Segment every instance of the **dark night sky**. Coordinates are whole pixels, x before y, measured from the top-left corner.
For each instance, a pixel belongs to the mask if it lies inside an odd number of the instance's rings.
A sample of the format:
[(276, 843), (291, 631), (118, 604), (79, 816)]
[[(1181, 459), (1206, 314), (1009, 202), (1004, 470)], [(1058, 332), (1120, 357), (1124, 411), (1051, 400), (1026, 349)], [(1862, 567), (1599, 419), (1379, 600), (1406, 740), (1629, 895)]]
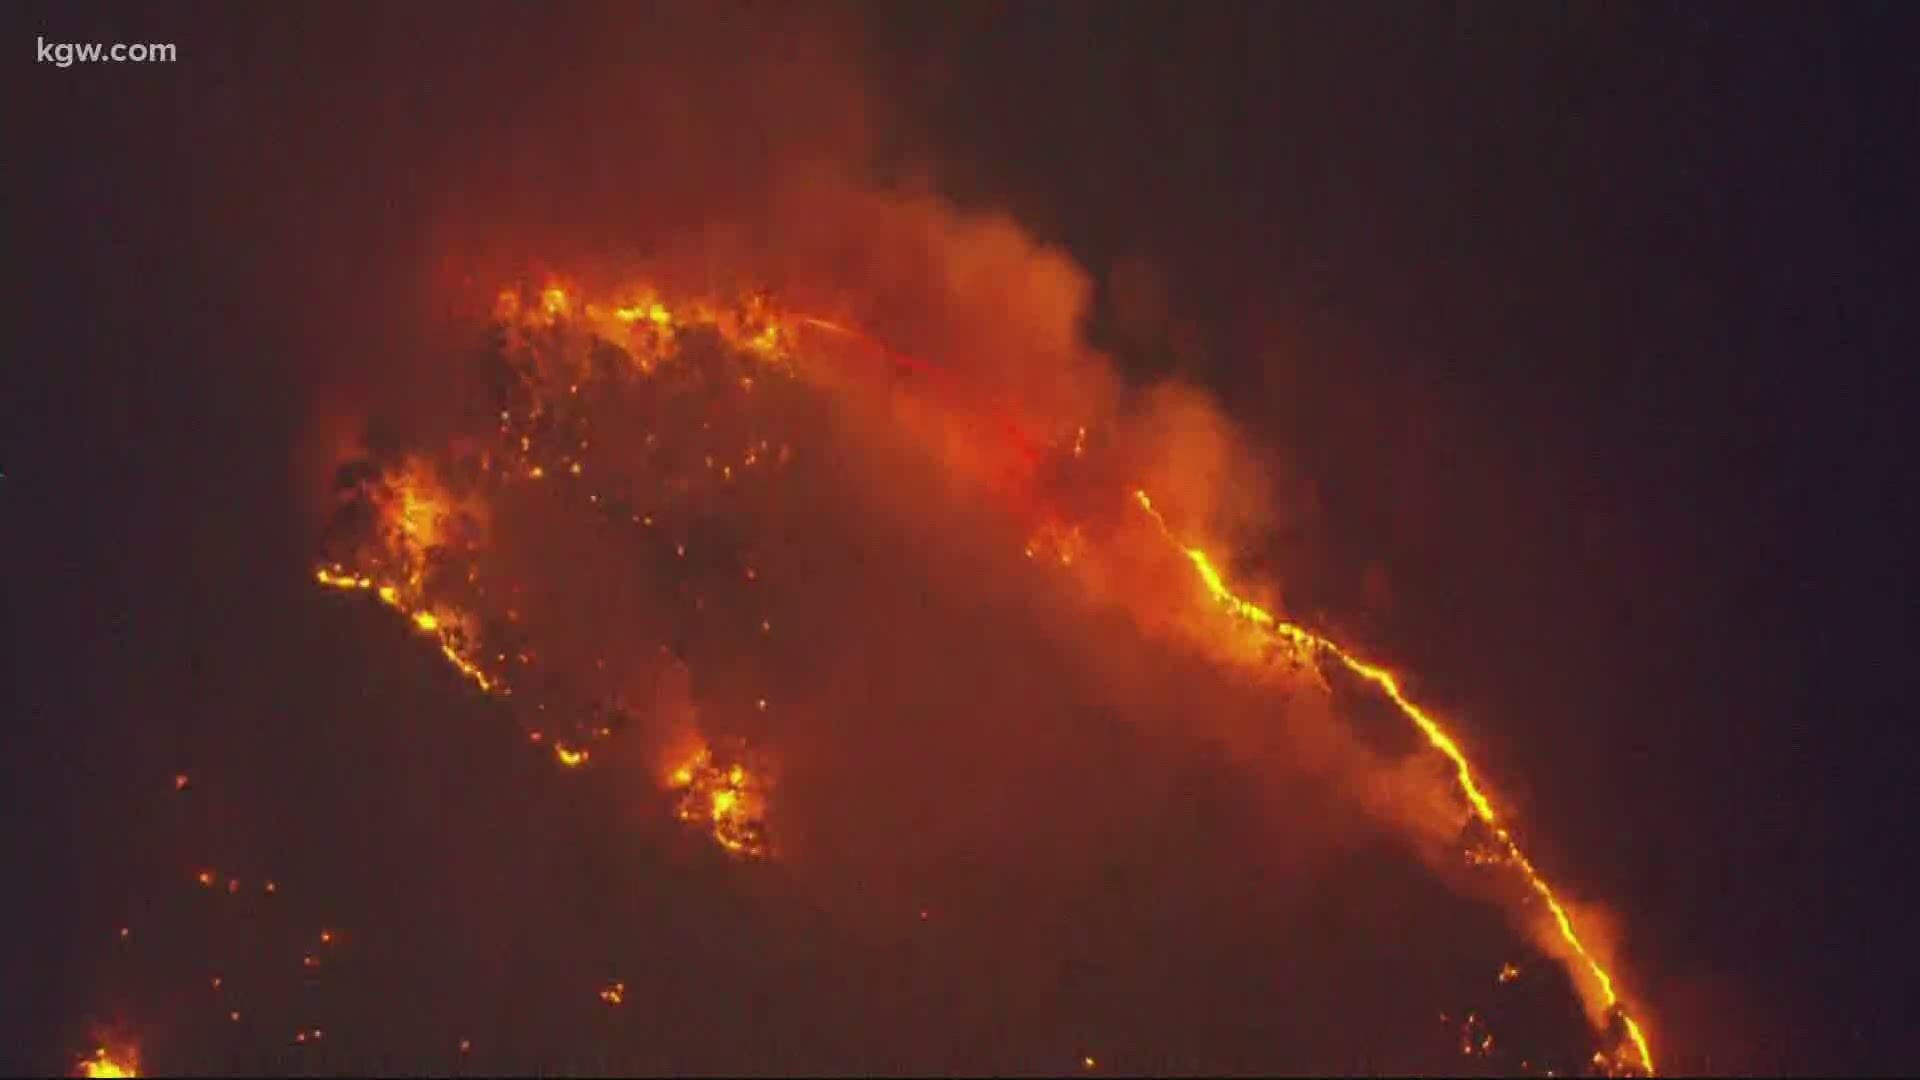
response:
[[(1102, 286), (1093, 336), (1118, 341), (1111, 296), (1124, 264), (1164, 284), (1173, 328), (1122, 355), (1142, 378), (1177, 370), (1217, 390), (1238, 422), (1284, 451), (1318, 511), (1261, 555), (1298, 572), (1291, 603), (1374, 643), (1465, 728), (1575, 891), (1608, 901), (1630, 934), (1626, 965), (1682, 1070), (1908, 1071), (1907, 782), (1904, 617), (1913, 609), (1903, 305), (1916, 169), (1908, 23), (1892, 4), (1775, 14), (1752, 7), (1278, 5), (1202, 9), (1104, 4), (835, 10), (825, 20), (876, 97), (881, 166), (934, 161), (939, 187), (962, 205), (1007, 210), (1039, 237), (1065, 245)], [(383, 649), (305, 589), (311, 531), (288, 496), (317, 370), (371, 370), (422, 295), (408, 266), (444, 205), (526, 207), (517, 230), (578, 220), (538, 199), (540, 169), (564, 170), (609, 207), (633, 170), (672, 174), (594, 89), (600, 72), (634, 60), (588, 11), (505, 7), (310, 12), (289, 27), (251, 9), (45, 10), (5, 21), (9, 380), (0, 501), (15, 665), (5, 722), (18, 881), (0, 993), (0, 1067), (45, 1069), (104, 996), (153, 997), (106, 980), (104, 937), (134, 894), (190, 858), (189, 824), (147, 821), (145, 787), (183, 758), (250, 778), (205, 811), (250, 851), (310, 852), (311, 880), (357, 877), (348, 903), (367, 925), (391, 898), (424, 928), (443, 917), (418, 896), (451, 887), (407, 856), (449, 835), (341, 793), (415, 783), (487, 827), (462, 832), (451, 878), (508, 906), (571, 903), (588, 926), (632, 921), (632, 911), (542, 893), (573, 874), (643, 892), (649, 918), (704, 927), (694, 906), (738, 904), (752, 935), (812, 942), (825, 957), (754, 976), (760, 994), (825, 1001), (781, 1014), (792, 1045), (626, 1061), (1058, 1068), (1025, 1045), (940, 1049), (905, 1021), (871, 1057), (843, 1058), (864, 955), (778, 892), (740, 897), (720, 869), (649, 837), (635, 867), (582, 838), (577, 860), (554, 854), (548, 829), (586, 830), (574, 805), (506, 818), (485, 792), (557, 789), (547, 770), (439, 735), (474, 718), (445, 715), (439, 671), (388, 671), (377, 711), (358, 683), (313, 686), (316, 673), (379, 666)], [(39, 33), (70, 39), (179, 41), (177, 66), (57, 69), (25, 61)], [(1278, 1067), (1251, 1033), (1194, 1023), (1207, 1048), (1160, 1060), (1162, 1068)], [(424, 930), (393, 984), (429, 1003), (442, 939)], [(1176, 950), (1237, 988), (1265, 985), (1216, 942)], [(1195, 855), (1189, 904), (1252, 887)], [(609, 124), (606, 142), (524, 137), (530, 113), (555, 126)], [(1117, 862), (1185, 859), (1173, 825)], [(374, 1044), (403, 1037), (408, 1020), (353, 1013)], [(734, 1031), (685, 1002), (664, 1029)], [(1381, 890), (1421, 888), (1416, 871), (1368, 866)], [(602, 1038), (563, 1019), (526, 1040)], [(371, 856), (348, 857), (335, 834), (380, 835)], [(1364, 906), (1335, 938), (1369, 949)], [(428, 1003), (419, 1024), (474, 1024)], [(467, 757), (404, 776), (451, 744)], [(1258, 921), (1259, 904), (1241, 900), (1227, 927)], [(798, 21), (748, 5), (723, 18)], [(713, 955), (677, 942), (658, 961)], [(507, 881), (489, 866), (544, 865)], [(688, 1001), (720, 991), (695, 973)], [(499, 964), (538, 964), (501, 945)]]

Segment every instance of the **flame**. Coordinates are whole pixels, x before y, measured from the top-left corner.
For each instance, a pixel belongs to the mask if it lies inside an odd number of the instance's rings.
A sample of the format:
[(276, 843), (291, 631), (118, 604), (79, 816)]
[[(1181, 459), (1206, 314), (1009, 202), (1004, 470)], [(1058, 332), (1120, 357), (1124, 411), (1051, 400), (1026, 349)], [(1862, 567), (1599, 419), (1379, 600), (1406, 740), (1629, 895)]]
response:
[(456, 669), (484, 692), (505, 694), (507, 690), (504, 682), (486, 672), (462, 647), (463, 632), (457, 619), (445, 619), (425, 609), (410, 609), (402, 598), (400, 588), (394, 584), (379, 582), (363, 574), (355, 574), (338, 565), (317, 567), (314, 574), (316, 581), (323, 586), (345, 590), (370, 591), (385, 605), (403, 614), (419, 631), (435, 640), (443, 657)]
[[(484, 459), (487, 474), (499, 485), (535, 480), (602, 506), (603, 493), (588, 489), (604, 471), (585, 467), (590, 442), (577, 432), (555, 438), (551, 421), (560, 407), (574, 411), (591, 396), (602, 369), (551, 342), (593, 339), (612, 344), (643, 378), (678, 359), (689, 330), (710, 331), (740, 356), (789, 371), (801, 329), (823, 332), (860, 345), (903, 372), (930, 375), (938, 386), (952, 377), (940, 367), (894, 352), (853, 324), (805, 314), (781, 312), (764, 293), (729, 303), (667, 295), (649, 285), (628, 289), (607, 307), (588, 301), (557, 280), (534, 292), (502, 291), (493, 310), (496, 319), (533, 360), (525, 386), (535, 403), (499, 413), (501, 444)], [(426, 462), (410, 460), (384, 474), (372, 498), (382, 527), (380, 539), (348, 562), (329, 562), (314, 571), (321, 586), (368, 592), (436, 643), (445, 660), (486, 693), (507, 695), (504, 665), (534, 663), (524, 646), (483, 647), (476, 638), (478, 601), (448, 596), (428, 574), (436, 553), (460, 549), (459, 520), (484, 517), (485, 504), (453, 497)], [(1145, 490), (1133, 490), (1134, 501), (1187, 563), (1206, 594), (1237, 620), (1307, 661), (1325, 686), (1323, 667), (1339, 666), (1384, 694), (1450, 764), (1457, 787), (1485, 835), (1464, 853), (1470, 863), (1511, 865), (1547, 910), (1573, 970), (1630, 1043), (1641, 1070), (1654, 1070), (1645, 1035), (1619, 999), (1613, 978), (1580, 937), (1569, 912), (1508, 831), (1460, 745), (1439, 720), (1407, 697), (1394, 673), (1234, 592), (1206, 550), (1180, 542)], [(741, 761), (722, 767), (704, 744), (667, 775), (679, 820), (698, 826), (726, 851), (748, 858), (766, 856), (766, 777)], [(1071, 567), (1089, 554), (1081, 528), (1045, 516), (1025, 548), (1027, 556)], [(791, 448), (762, 439), (739, 459), (742, 479), (768, 454), (766, 470), (787, 464)], [(551, 743), (557, 764), (572, 769), (588, 762), (588, 749), (554, 738)], [(1039, 453), (1024, 432), (1002, 416), (1008, 443), (1030, 461)], [(734, 466), (709, 454), (705, 466), (717, 477), (734, 481)], [(1087, 455), (1087, 428), (1074, 430), (1070, 455)], [(615, 982), (600, 994), (610, 1004), (620, 1004), (625, 987)], [(734, 371), (728, 378), (750, 393), (754, 378)], [(632, 513), (632, 524), (652, 527), (653, 514)], [(519, 623), (518, 611), (506, 608), (508, 622)], [(1490, 1052), (1490, 1036), (1473, 1044)], [(683, 540), (673, 550), (687, 557)]]
[(78, 1077), (101, 1078), (130, 1078), (139, 1076), (139, 1058), (136, 1048), (124, 1047), (112, 1052), (105, 1046), (96, 1047), (94, 1054), (77, 1062), (71, 1074)]
[(765, 856), (769, 851), (765, 830), (765, 799), (760, 779), (739, 762), (723, 769), (715, 763), (711, 751), (703, 746), (693, 757), (675, 769), (668, 778), (669, 787), (682, 792), (675, 813), (682, 821), (707, 827), (715, 841), (731, 853), (752, 858)]
[(1603, 1013), (1618, 1017), (1637, 1053), (1640, 1067), (1650, 1074), (1655, 1070), (1650, 1047), (1639, 1024), (1626, 1012), (1611, 975), (1581, 939), (1566, 908), (1502, 822), (1476, 778), (1469, 760), (1457, 742), (1432, 715), (1406, 697), (1397, 678), (1383, 667), (1366, 662), (1332, 640), (1283, 620), (1230, 590), (1204, 549), (1182, 545), (1144, 490), (1135, 489), (1134, 499), (1156, 524), (1162, 536), (1189, 560), (1202, 584), (1217, 603), (1229, 613), (1303, 651), (1332, 657), (1348, 670), (1380, 689), (1452, 764), (1458, 784), (1476, 819), (1490, 831), (1499, 849), (1549, 911), (1559, 937), (1597, 987)]
[(788, 359), (788, 345), (793, 336), (781, 313), (765, 294), (751, 294), (731, 304), (704, 297), (669, 297), (648, 284), (624, 290), (624, 299), (609, 306), (577, 302), (564, 284), (549, 284), (527, 304), (514, 289), (502, 290), (494, 307), (494, 320), (510, 330), (526, 334), (553, 330), (563, 322), (578, 325), (604, 341), (625, 344), (637, 370), (650, 375), (660, 363), (672, 359), (683, 332), (698, 329), (715, 331), (728, 346), (766, 362), (783, 363)]
[(616, 308), (613, 313), (616, 319), (625, 323), (630, 323), (645, 320), (660, 328), (671, 328), (673, 321), (670, 312), (658, 301), (642, 304), (638, 303)]

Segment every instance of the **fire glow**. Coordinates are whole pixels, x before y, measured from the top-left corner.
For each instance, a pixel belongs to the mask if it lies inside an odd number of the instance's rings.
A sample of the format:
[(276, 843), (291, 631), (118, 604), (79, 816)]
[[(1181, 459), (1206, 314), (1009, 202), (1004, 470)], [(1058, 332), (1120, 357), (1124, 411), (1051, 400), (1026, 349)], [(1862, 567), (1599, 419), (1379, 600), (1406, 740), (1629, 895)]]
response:
[[(375, 525), (354, 558), (324, 563), (313, 574), (321, 587), (366, 594), (397, 614), (466, 680), (489, 697), (506, 698), (524, 670), (537, 666), (537, 650), (493, 641), (487, 626), (519, 622), (518, 612), (504, 601), (514, 588), (485, 580), (472, 556), (483, 549), (487, 498), (469, 489), (456, 498), (427, 461), (411, 458), (360, 483), (376, 513)], [(1594, 1060), (1608, 1071), (1654, 1071), (1652, 1052), (1639, 1022), (1627, 1013), (1611, 971), (1594, 955), (1562, 900), (1522, 849), (1454, 735), (1432, 714), (1405, 696), (1400, 678), (1322, 634), (1283, 619), (1232, 590), (1211, 553), (1182, 541), (1143, 488), (1124, 495), (1193, 574), (1197, 595), (1312, 669), (1324, 688), (1326, 667), (1342, 669), (1382, 694), (1448, 764), (1467, 815), (1493, 839), (1487, 863), (1509, 866), (1544, 908), (1576, 986), (1619, 1035)], [(845, 320), (779, 312), (759, 293), (729, 305), (701, 300), (673, 303), (651, 286), (632, 289), (609, 303), (587, 302), (566, 285), (551, 283), (530, 294), (502, 291), (493, 310), (499, 323), (525, 340), (571, 325), (614, 347), (636, 377), (648, 379), (684, 361), (682, 344), (708, 333), (766, 374), (792, 376), (803, 367), (806, 329), (859, 343), (903, 370), (943, 374), (930, 364), (893, 353)], [(592, 367), (556, 363), (522, 372), (518, 401), (498, 413), (498, 445), (479, 457), (483, 492), (519, 482), (568, 485), (588, 504), (605, 513), (617, 497), (592, 487), (596, 474), (584, 461), (594, 441), (570, 403), (593, 397), (599, 375)], [(764, 771), (738, 759), (721, 762), (704, 743), (664, 778), (679, 820), (706, 833), (729, 854), (751, 859), (769, 857), (769, 807)], [(1096, 544), (1080, 525), (1047, 510), (1023, 553), (1030, 559), (1065, 569), (1097, 556)], [(751, 442), (732, 460), (705, 455), (705, 470), (724, 485), (786, 462), (790, 450), (764, 439)], [(597, 722), (577, 724), (578, 737), (552, 741), (552, 756), (562, 768), (579, 768), (593, 758), (587, 742), (612, 735), (612, 729)], [(1034, 460), (1036, 443), (1004, 418), (998, 424), (1022, 460)], [(1087, 428), (1079, 425), (1071, 438), (1071, 458), (1087, 456)], [(627, 526), (653, 531), (652, 514), (623, 510)], [(729, 376), (742, 394), (757, 393), (754, 372)], [(625, 986), (616, 982), (600, 994), (609, 1005), (623, 1001)], [(1473, 1038), (1474, 1053), (1491, 1053), (1491, 1033)], [(675, 558), (688, 559), (686, 540), (675, 540)], [(740, 579), (757, 583), (759, 570), (748, 566)], [(754, 624), (760, 637), (773, 625), (764, 617)], [(755, 696), (753, 711), (766, 712), (767, 698)]]
[(759, 779), (738, 762), (724, 767), (716, 764), (710, 750), (702, 748), (694, 757), (674, 770), (668, 779), (669, 787), (680, 793), (675, 813), (681, 821), (709, 828), (714, 841), (729, 852), (746, 857), (761, 857), (768, 853), (764, 820), (765, 804)]
[(137, 1051), (129, 1047), (112, 1050), (105, 1046), (95, 1048), (94, 1053), (76, 1063), (72, 1075), (79, 1077), (98, 1078), (129, 1078), (139, 1076), (139, 1056)]
[(1227, 612), (1305, 653), (1331, 658), (1384, 693), (1405, 717), (1417, 726), (1429, 744), (1451, 762), (1459, 788), (1477, 820), (1489, 830), (1501, 852), (1550, 912), (1554, 927), (1578, 966), (1584, 969), (1597, 989), (1603, 1012), (1619, 1019), (1638, 1059), (1632, 1064), (1651, 1074), (1654, 1068), (1650, 1047), (1639, 1024), (1627, 1013), (1614, 986), (1613, 976), (1592, 954), (1575, 929), (1570, 914), (1494, 810), (1457, 742), (1431, 715), (1404, 695), (1398, 679), (1388, 670), (1362, 660), (1329, 639), (1283, 620), (1231, 591), (1205, 551), (1180, 544), (1144, 490), (1135, 489), (1134, 500), (1157, 525), (1161, 534), (1187, 557), (1210, 596)]

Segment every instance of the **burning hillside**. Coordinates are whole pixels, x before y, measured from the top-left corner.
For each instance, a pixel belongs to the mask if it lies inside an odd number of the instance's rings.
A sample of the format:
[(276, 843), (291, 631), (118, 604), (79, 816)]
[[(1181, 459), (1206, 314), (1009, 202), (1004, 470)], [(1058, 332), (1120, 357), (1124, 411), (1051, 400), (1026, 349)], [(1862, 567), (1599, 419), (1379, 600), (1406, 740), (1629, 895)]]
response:
[[(0, 498), (14, 574), (17, 904), (0, 1072), (227, 1074), (1653, 1074), (1903, 1070), (1899, 873), (1878, 836), (1905, 803), (1900, 693), (1869, 660), (1898, 643), (1905, 546), (1879, 514), (1911, 425), (1884, 413), (1900, 245), (1886, 243), (1900, 57), (1884, 22), (1616, 10), (1391, 18), (1365, 5), (638, 5), (574, 4), (49, 11), (40, 63), (20, 67), (17, 337)], [(114, 42), (171, 51), (169, 63), (115, 62)]]
[[(822, 467), (807, 456), (848, 440), (872, 450), (874, 415), (894, 423), (880, 439), (980, 501), (1031, 563), (1067, 578), (1085, 611), (1121, 611), (1149, 638), (1255, 674), (1282, 694), (1332, 694), (1335, 674), (1392, 703), (1451, 777), (1451, 798), (1435, 798), (1428, 779), (1401, 781), (1371, 808), (1427, 836), (1449, 837), (1483, 876), (1511, 878), (1515, 918), (1567, 971), (1589, 1009), (1600, 1044), (1588, 1064), (1611, 1073), (1652, 1071), (1652, 1051), (1607, 968), (1570, 910), (1523, 850), (1452, 731), (1408, 697), (1396, 675), (1235, 591), (1213, 554), (1183, 538), (1147, 490), (1126, 481), (1139, 459), (1091, 448), (1087, 424), (1029, 433), (1017, 408), (987, 400), (939, 366), (897, 353), (842, 320), (782, 310), (763, 292), (735, 301), (675, 298), (643, 285), (593, 299), (564, 283), (501, 292), (483, 364), (460, 381), (469, 426), (445, 445), (395, 445), (340, 466), (335, 518), (317, 583), (372, 597), (411, 624), (477, 691), (501, 700), (561, 768), (597, 768), (604, 741), (636, 737), (649, 746), (657, 784), (678, 793), (676, 816), (737, 857), (778, 857), (781, 821), (763, 750), (810, 695), (807, 678), (769, 653), (800, 611), (831, 620), (834, 584), (812, 580), (791, 530), (811, 527), (790, 493), (790, 470)], [(619, 573), (575, 575), (541, 537), (561, 515), (571, 545), (581, 527), (627, 565)], [(648, 700), (647, 686), (670, 668), (725, 671), (669, 717)], [(1496, 1039), (1489, 1032), (1465, 1039), (1467, 1053), (1492, 1054)]]

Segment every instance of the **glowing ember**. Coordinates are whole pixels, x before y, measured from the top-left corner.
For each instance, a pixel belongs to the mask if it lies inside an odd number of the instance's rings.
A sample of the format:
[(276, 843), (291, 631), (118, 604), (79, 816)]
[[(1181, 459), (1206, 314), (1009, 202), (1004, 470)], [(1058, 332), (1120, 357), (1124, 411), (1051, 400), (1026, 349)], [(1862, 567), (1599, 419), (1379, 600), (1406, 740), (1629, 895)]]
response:
[(1055, 562), (1064, 567), (1070, 567), (1085, 555), (1087, 546), (1081, 530), (1078, 526), (1067, 527), (1056, 521), (1049, 521), (1043, 525), (1025, 545), (1024, 553), (1028, 559), (1044, 559)]

